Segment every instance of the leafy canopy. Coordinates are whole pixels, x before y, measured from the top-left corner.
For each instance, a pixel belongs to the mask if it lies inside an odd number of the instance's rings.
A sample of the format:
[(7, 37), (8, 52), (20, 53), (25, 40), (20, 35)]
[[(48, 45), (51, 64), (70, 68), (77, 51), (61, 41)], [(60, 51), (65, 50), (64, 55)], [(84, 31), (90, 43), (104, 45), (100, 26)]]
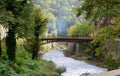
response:
[(80, 6), (79, 7), (77, 11), (78, 12), (77, 15), (78, 16), (82, 15), (84, 12), (86, 19), (92, 19), (94, 22), (94, 20), (98, 20), (102, 18), (103, 17), (113, 17), (118, 15), (119, 14), (120, 6), (120, 0), (80, 0), (78, 1), (83, 1), (82, 5)]
[(96, 51), (96, 56), (99, 56), (104, 55), (105, 57), (109, 56), (114, 52), (116, 48), (116, 44), (114, 40), (115, 40), (115, 37), (116, 39), (119, 35), (120, 29), (120, 27), (116, 27), (111, 25), (110, 26), (106, 26), (106, 27), (100, 29), (97, 33), (95, 37), (94, 37), (92, 42), (94, 46), (98, 45), (100, 47), (97, 47), (95, 51)]
[(83, 24), (78, 23), (70, 27), (67, 31), (69, 36), (89, 36), (94, 30), (94, 26), (89, 26), (88, 23), (81, 23)]

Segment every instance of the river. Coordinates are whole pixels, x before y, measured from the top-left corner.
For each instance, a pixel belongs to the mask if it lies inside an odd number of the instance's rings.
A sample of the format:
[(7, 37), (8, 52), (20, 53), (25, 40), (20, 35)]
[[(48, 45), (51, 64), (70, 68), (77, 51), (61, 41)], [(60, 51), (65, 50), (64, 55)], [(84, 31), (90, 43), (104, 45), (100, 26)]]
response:
[(50, 51), (46, 53), (41, 57), (44, 59), (48, 61), (53, 61), (55, 63), (56, 67), (56, 68), (61, 67), (65, 67), (66, 69), (67, 70), (60, 75), (63, 76), (79, 76), (85, 73), (89, 73), (92, 74), (96, 73), (105, 72), (108, 70), (105, 68), (98, 67), (87, 63), (83, 61), (72, 59), (74, 58), (67, 57), (65, 56), (62, 50), (50, 50)]

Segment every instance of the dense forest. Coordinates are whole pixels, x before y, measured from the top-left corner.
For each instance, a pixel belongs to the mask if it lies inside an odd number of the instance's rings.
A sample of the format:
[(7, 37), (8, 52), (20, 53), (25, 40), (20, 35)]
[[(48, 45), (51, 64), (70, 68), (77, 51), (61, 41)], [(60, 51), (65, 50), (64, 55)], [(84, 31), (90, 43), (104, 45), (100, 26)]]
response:
[(5, 38), (0, 39), (0, 76), (32, 76), (30, 75), (37, 76), (46, 76), (55, 76), (53, 75), (59, 76), (59, 73), (57, 73), (53, 63), (52, 62), (48, 62), (39, 58), (37, 59), (38, 53), (40, 46), (40, 44), (39, 37), (43, 36), (47, 30), (47, 26), (48, 20), (46, 16), (42, 10), (31, 0), (8, 0), (10, 1), (4, 0), (0, 0), (0, 23), (6, 30), (7, 28), (7, 33)]
[(77, 0), (64, 0), (66, 1), (58, 0), (35, 0), (36, 4), (42, 8), (45, 12), (47, 16), (49, 21), (48, 24), (49, 32), (48, 30), (49, 35), (54, 35), (65, 36), (67, 34), (67, 30), (69, 27), (77, 22), (82, 22), (83, 20), (83, 19), (79, 17), (80, 18), (77, 18), (75, 12), (75, 8), (80, 5), (80, 2)]
[[(55, 68), (55, 64), (53, 62), (44, 60), (42, 58), (42, 54), (38, 52), (46, 53), (43, 51), (50, 49), (45, 46), (41, 46), (42, 42), (40, 38), (48, 36), (55, 36), (86, 37), (91, 37), (93, 41), (79, 41), (79, 50), (75, 51), (73, 49), (71, 54), (70, 51), (68, 49), (64, 52), (66, 56), (70, 56), (71, 57), (76, 56), (75, 59), (84, 57), (83, 61), (84, 60), (92, 61), (94, 62), (98, 61), (101, 62), (101, 66), (107, 68), (108, 70), (112, 70), (120, 68), (120, 42), (119, 40), (120, 34), (120, 1), (118, 0), (67, 0), (16, 0), (0, 0), (0, 76), (60, 76), (63, 71), (64, 73), (65, 69), (63, 68)], [(57, 47), (60, 47), (59, 44), (55, 43)], [(73, 43), (74, 47), (75, 46), (77, 45)], [(3, 29), (4, 31), (5, 33), (3, 33)], [(66, 45), (65, 43), (65, 47), (67, 47)], [(66, 55), (69, 54), (71, 55)]]

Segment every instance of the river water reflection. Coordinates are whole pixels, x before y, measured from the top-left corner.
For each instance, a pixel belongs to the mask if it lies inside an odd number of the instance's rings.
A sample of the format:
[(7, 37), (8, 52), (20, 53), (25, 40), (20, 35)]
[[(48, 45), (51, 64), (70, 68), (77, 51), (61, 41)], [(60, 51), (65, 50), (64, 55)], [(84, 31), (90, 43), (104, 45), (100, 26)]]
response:
[(42, 58), (49, 61), (53, 61), (56, 65), (56, 67), (65, 67), (66, 68), (66, 72), (62, 73), (61, 76), (79, 76), (83, 74), (84, 73), (89, 73), (91, 74), (95, 73), (106, 72), (107, 70), (107, 69), (95, 66), (87, 63), (83, 61), (72, 59), (74, 58), (67, 57), (63, 54), (62, 50), (52, 50), (48, 52), (42, 56)]

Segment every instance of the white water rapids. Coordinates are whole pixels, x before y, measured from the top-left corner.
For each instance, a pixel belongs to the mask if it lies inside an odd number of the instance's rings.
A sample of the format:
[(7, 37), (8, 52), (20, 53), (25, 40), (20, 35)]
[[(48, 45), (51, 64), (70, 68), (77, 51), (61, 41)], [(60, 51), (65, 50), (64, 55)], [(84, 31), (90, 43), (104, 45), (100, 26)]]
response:
[(91, 74), (95, 73), (106, 72), (107, 70), (108, 69), (98, 67), (84, 62), (85, 61), (76, 60), (72, 58), (68, 57), (67, 57), (63, 54), (62, 50), (56, 50), (52, 51), (53, 50), (50, 51), (45, 54), (44, 54), (42, 58), (48, 61), (53, 61), (56, 65), (56, 67), (65, 67), (66, 69), (66, 71), (60, 75), (63, 76), (79, 76), (85, 73), (90, 73)]

